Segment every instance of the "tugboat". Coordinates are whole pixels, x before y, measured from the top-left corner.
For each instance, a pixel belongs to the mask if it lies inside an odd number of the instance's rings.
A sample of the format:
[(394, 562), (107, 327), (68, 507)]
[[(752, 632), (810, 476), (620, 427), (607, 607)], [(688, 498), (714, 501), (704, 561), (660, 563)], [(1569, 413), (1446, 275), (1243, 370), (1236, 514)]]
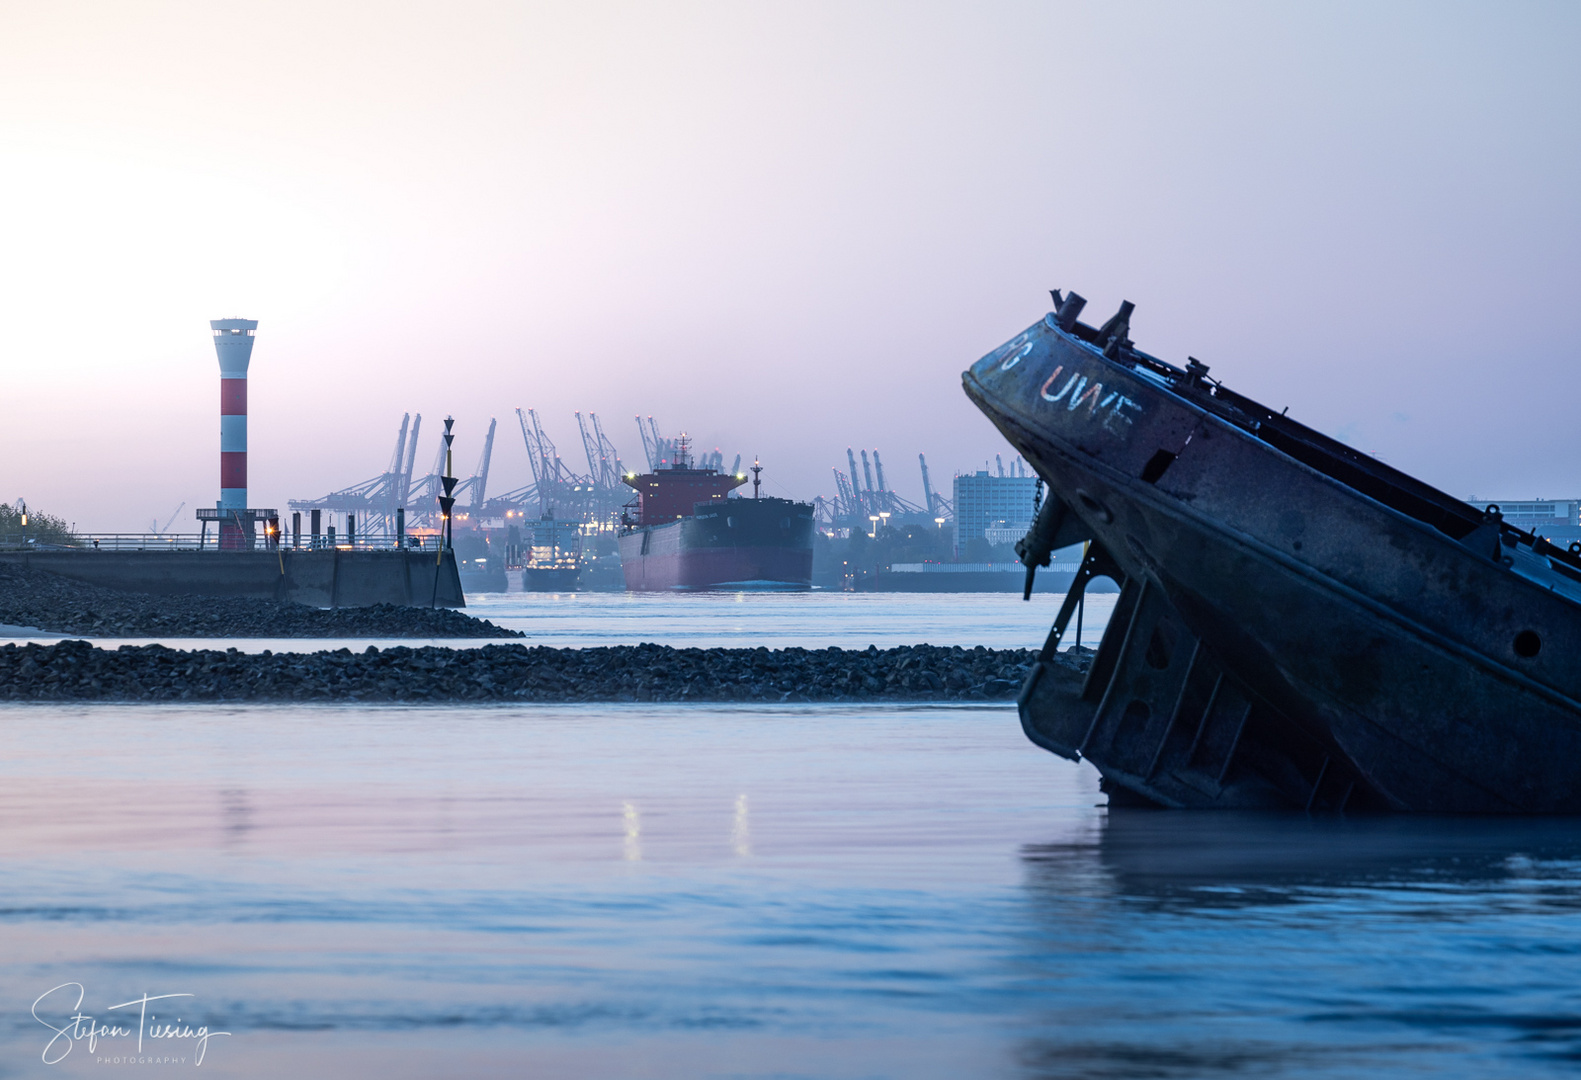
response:
[(623, 481), (638, 492), (637, 517), (625, 516), (618, 545), (627, 591), (708, 590), (803, 590), (811, 588), (813, 525), (812, 504), (760, 495), (761, 464), (753, 464), (753, 498), (730, 497), (730, 492), (746, 483), (745, 474), (725, 475), (714, 469), (691, 468), (687, 436), (681, 435), (675, 463), (643, 475), (628, 474)]
[(543, 511), (540, 520), (531, 525), (532, 537), (529, 558), (523, 568), (523, 586), (525, 591), (564, 592), (576, 590), (581, 569), (581, 528), (579, 522), (555, 520), (553, 507)]
[[(963, 373), (964, 391), (1036, 470), (1050, 492), (1019, 551), (1030, 577), (1055, 548), (1090, 539), (1087, 555), (1018, 700), (1024, 732), (1039, 747), (1097, 766), (1112, 802), (1179, 807), (1281, 807), (1319, 811), (1387, 810), (1438, 813), (1575, 814), (1581, 806), (1581, 543), (1560, 547), (1503, 520), (1497, 505), (1480, 510), (1226, 388), (1194, 357), (1182, 369), (1142, 352), (1130, 341), (1131, 302), (1098, 328), (1080, 321), (1083, 298), (1053, 292), (1055, 310)], [(1122, 595), (1085, 673), (1056, 650), (1087, 582), (1100, 575), (1120, 582)]]

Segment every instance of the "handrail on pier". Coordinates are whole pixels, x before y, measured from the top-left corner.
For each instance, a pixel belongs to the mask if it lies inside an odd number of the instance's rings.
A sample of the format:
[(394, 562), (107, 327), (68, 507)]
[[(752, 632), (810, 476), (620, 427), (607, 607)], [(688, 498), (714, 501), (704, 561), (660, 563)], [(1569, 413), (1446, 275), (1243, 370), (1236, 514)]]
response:
[[(0, 534), (0, 551), (43, 550), (183, 552), (198, 551), (221, 552), (217, 536), (198, 533), (183, 534), (163, 533), (77, 533), (70, 545), (41, 543), (35, 537), (18, 534)], [(224, 554), (236, 550), (281, 552), (320, 550), (365, 551), (396, 550), (398, 546), (404, 550), (434, 552), (440, 548), (439, 536), (407, 536), (399, 546), (394, 537), (353, 537), (299, 536), (294, 544), (289, 534), (273, 545), (260, 535), (250, 547), (225, 549)]]

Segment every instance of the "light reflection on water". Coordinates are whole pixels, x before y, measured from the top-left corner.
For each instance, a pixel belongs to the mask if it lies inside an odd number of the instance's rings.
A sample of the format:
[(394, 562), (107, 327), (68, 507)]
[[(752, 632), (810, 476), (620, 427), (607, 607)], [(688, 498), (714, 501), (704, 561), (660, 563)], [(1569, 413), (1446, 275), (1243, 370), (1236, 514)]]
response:
[[(482, 594), (469, 598), (469, 613), (527, 633), (533, 643), (569, 646), (652, 642), (680, 647), (889, 647), (918, 644), (1034, 648), (1042, 646), (1064, 594), (1037, 594), (1025, 602), (1018, 593), (858, 593), (816, 591), (805, 593), (678, 593)], [(1119, 594), (1094, 592), (1086, 598), (1084, 644), (1093, 648)]]
[[(0, 1075), (33, 1075), (46, 1032), (27, 1012), (37, 994), (68, 979), (86, 984), (89, 1005), (163, 992), (195, 993), (195, 1013), (236, 1034), (211, 1048), (203, 1070), (219, 1076), (441, 1075), (1119, 1077), (1443, 1075), (1484, 1076), (1568, 1074), (1581, 1047), (1581, 833), (1571, 821), (1357, 820), (1102, 811), (1093, 773), (1030, 747), (1006, 708), (382, 708), (47, 706), (0, 709), (0, 940), (6, 1019), (0, 1026)], [(49, 1074), (94, 1072), (84, 1049)]]
[[(860, 648), (923, 644), (1023, 648), (1041, 648), (1064, 594), (1035, 594), (1029, 602), (1012, 593), (921, 594), (817, 592), (802, 593), (513, 593), (479, 594), (469, 598), (468, 613), (529, 635), (526, 639), (498, 639), (505, 642), (558, 647), (595, 647), (650, 642), (677, 647)], [(300, 652), (320, 649), (439, 645), (463, 648), (487, 643), (476, 639), (328, 639), (272, 638), (202, 639), (164, 637), (92, 639), (105, 648), (159, 642), (173, 648), (237, 648), (245, 652)], [(1094, 648), (1119, 594), (1094, 592), (1086, 598), (1083, 642)], [(0, 626), (0, 642), (44, 641), (68, 635), (46, 635)], [(1064, 646), (1074, 644), (1074, 624)]]

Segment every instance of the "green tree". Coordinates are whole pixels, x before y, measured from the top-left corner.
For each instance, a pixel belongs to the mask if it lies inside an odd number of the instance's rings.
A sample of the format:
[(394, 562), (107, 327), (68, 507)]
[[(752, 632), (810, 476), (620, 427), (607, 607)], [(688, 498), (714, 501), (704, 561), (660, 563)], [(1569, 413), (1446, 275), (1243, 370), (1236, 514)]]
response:
[(25, 542), (43, 545), (76, 546), (78, 542), (63, 519), (30, 509), (26, 510), (27, 522), (25, 528), (22, 523), (23, 510), (20, 505), (14, 507), (8, 504), (0, 504), (0, 546), (15, 547)]
[(969, 563), (988, 563), (993, 561), (994, 547), (986, 538), (976, 537), (967, 541), (961, 553), (961, 561)]

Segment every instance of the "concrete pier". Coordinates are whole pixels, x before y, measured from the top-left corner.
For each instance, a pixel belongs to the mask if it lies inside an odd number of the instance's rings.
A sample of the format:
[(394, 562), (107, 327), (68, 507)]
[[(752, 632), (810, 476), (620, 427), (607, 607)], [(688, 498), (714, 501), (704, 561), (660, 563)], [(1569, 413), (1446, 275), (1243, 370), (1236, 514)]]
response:
[(421, 607), (466, 607), (454, 553), (395, 550), (301, 550), (281, 549), (250, 551), (125, 551), (57, 550), (0, 552), (0, 563), (30, 568), (120, 591), (165, 595), (231, 596), (290, 601), (318, 607), (360, 607), (383, 603)]

